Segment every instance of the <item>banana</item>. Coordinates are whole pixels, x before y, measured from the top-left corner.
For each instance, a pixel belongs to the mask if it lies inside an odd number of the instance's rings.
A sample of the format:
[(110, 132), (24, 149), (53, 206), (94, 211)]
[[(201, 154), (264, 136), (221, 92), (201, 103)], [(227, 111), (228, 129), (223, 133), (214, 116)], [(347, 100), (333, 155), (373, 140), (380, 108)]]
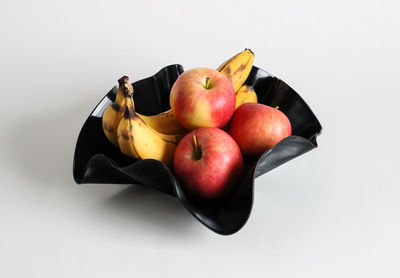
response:
[(242, 85), (236, 94), (236, 109), (241, 105), (248, 102), (257, 103), (257, 96), (252, 86), (246, 85)]
[(148, 116), (142, 115), (138, 113), (137, 113), (146, 123), (148, 125), (154, 129), (156, 131), (163, 134), (186, 134), (188, 131), (181, 125), (179, 123), (176, 119), (171, 109), (169, 110), (156, 115)]
[(235, 91), (236, 93), (244, 83), (249, 75), (252, 68), (255, 56), (253, 52), (249, 49), (245, 49), (245, 50), (237, 54), (226, 61), (217, 68), (217, 71), (221, 72), (225, 76), (232, 82)]
[(125, 105), (125, 111), (117, 130), (118, 142), (121, 152), (139, 159), (155, 159), (161, 161), (171, 168), (174, 152), (179, 141), (185, 134), (163, 134), (156, 131), (151, 127), (136, 113), (133, 98), (133, 88), (129, 83), (124, 85)]
[(117, 129), (121, 119), (123, 116), (125, 108), (125, 98), (122, 89), (124, 84), (127, 83), (129, 84), (129, 79), (127, 76), (123, 76), (118, 80), (119, 88), (117, 92), (115, 101), (106, 108), (103, 114), (102, 120), (102, 124), (103, 130), (105, 134), (109, 141), (115, 145), (118, 145), (117, 140)]
[[(118, 80), (119, 84), (119, 88), (116, 95), (116, 100), (105, 109), (102, 119), (102, 126), (105, 134), (109, 141), (118, 147), (117, 136), (117, 129), (120, 122), (124, 114), (125, 108), (125, 98), (123, 89), (130, 85), (128, 76), (124, 76)], [(151, 127), (157, 132), (162, 134), (179, 135), (183, 135), (188, 132), (183, 126), (179, 124), (171, 110), (169, 110), (156, 115), (147, 116), (137, 113), (146, 123), (147, 125)]]

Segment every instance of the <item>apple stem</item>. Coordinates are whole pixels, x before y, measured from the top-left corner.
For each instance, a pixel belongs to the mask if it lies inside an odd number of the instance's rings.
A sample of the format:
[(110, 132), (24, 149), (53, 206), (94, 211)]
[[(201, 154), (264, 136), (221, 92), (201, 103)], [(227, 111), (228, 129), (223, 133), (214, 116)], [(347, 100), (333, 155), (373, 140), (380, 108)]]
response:
[(279, 106), (275, 106), (275, 109), (279, 110)]
[(195, 150), (195, 155), (197, 159), (200, 159), (201, 157), (201, 151), (197, 143), (197, 139), (195, 135), (193, 135), (194, 146)]
[(207, 75), (205, 82), (205, 88), (208, 89), (210, 85), (210, 79)]

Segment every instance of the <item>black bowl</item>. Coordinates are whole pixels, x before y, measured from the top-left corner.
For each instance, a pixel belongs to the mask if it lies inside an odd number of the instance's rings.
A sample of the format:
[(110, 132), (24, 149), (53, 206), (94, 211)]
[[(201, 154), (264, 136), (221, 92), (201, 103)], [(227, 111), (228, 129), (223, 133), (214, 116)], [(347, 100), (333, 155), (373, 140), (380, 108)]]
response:
[[(193, 199), (185, 193), (169, 168), (162, 163), (153, 159), (139, 160), (126, 156), (107, 140), (102, 130), (101, 119), (104, 109), (115, 99), (117, 87), (112, 88), (96, 107), (83, 125), (77, 141), (73, 164), (73, 175), (77, 184), (90, 183), (136, 184), (150, 187), (176, 197), (187, 210), (197, 219), (207, 227), (217, 233), (227, 235), (237, 232), (246, 222), (251, 212), (253, 201), (253, 188), (255, 178), (288, 161), (318, 146), (315, 139), (321, 133), (321, 125), (311, 110), (300, 96), (283, 81), (254, 66), (247, 80), (246, 84), (253, 86), (257, 94), (259, 102), (273, 107), (278, 106), (280, 110), (286, 114), (291, 122), (293, 135), (284, 139), (272, 148), (267, 151), (258, 159), (245, 159), (246, 169), (245, 174), (230, 197), (223, 202), (215, 203), (208, 203)], [(169, 109), (169, 95), (171, 87), (180, 74), (184, 71), (182, 65), (171, 65), (162, 69), (153, 76), (136, 82), (132, 84), (135, 90), (134, 98), (137, 111), (145, 115), (154, 115)]]

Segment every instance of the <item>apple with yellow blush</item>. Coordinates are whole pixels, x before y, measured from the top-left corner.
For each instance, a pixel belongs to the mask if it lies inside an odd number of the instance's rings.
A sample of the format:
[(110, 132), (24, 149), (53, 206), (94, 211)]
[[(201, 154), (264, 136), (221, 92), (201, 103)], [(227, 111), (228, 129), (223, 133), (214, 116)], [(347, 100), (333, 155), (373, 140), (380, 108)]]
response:
[(235, 110), (236, 102), (235, 92), (231, 81), (221, 73), (213, 69), (207, 68), (196, 68), (183, 72), (175, 82), (171, 89), (170, 96), (170, 105), (175, 117), (179, 123), (187, 129), (192, 130), (201, 127), (223, 127), (229, 121)]

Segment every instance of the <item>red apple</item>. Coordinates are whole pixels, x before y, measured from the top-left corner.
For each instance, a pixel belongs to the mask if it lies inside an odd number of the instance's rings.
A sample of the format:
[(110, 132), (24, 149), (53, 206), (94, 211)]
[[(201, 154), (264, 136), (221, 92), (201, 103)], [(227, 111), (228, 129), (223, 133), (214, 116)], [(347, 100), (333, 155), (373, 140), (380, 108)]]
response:
[(264, 152), (272, 147), (284, 138), (291, 135), (292, 131), (290, 122), (286, 115), (281, 111), (272, 107), (266, 105), (254, 103), (244, 103), (235, 112), (232, 118), (229, 128), (229, 132), (238, 144), (243, 154), (250, 156), (259, 156)]
[(214, 200), (224, 196), (233, 189), (235, 184), (239, 183), (243, 173), (244, 168), (243, 159), (239, 147), (229, 134), (222, 130), (217, 128), (206, 127), (197, 129), (189, 133), (181, 140), (176, 149), (173, 162), (174, 172), (178, 180), (187, 193), (203, 199)]
[(170, 91), (170, 105), (177, 121), (186, 128), (190, 130), (201, 127), (222, 127), (229, 121), (235, 110), (236, 100), (234, 88), (230, 80), (219, 72), (213, 69), (205, 68), (196, 68), (185, 72), (178, 77)]

